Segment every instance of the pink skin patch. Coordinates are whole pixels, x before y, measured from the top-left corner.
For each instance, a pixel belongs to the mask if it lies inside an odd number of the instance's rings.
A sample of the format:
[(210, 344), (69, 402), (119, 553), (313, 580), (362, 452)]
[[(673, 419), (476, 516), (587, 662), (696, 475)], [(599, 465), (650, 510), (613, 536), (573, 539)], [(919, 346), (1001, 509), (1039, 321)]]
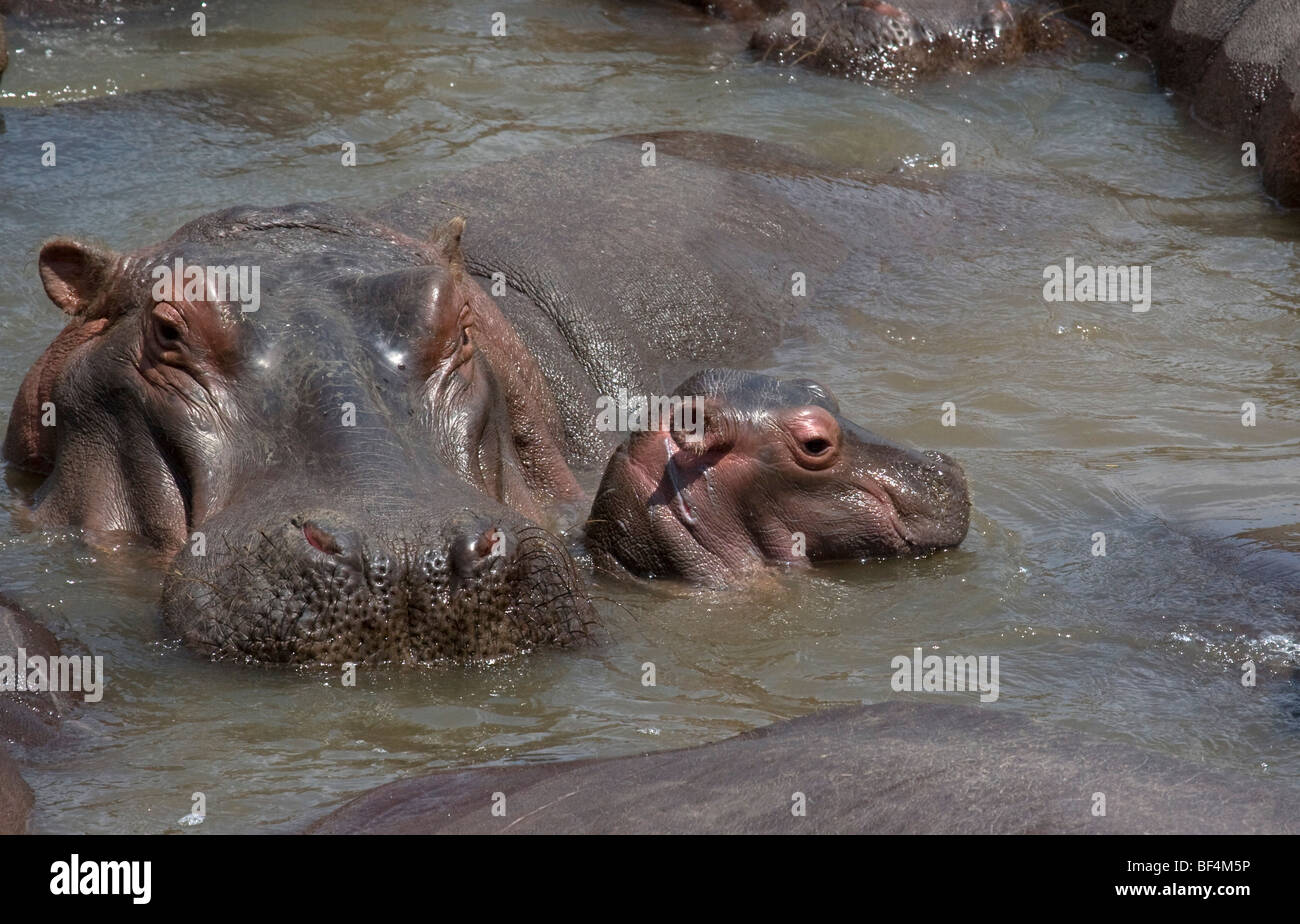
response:
[(869, 0), (863, 3), (864, 6), (881, 15), (901, 20), (908, 16), (902, 10), (882, 0)]
[(693, 527), (698, 525), (698, 521), (686, 495), (678, 467), (674, 459), (675, 452), (674, 443), (670, 436), (664, 439), (666, 454), (666, 471), (673, 488), (673, 503), (679, 515), (684, 522)]
[(497, 546), (497, 542), (504, 539), (504, 534), (495, 527), (489, 527), (471, 545), (472, 550), (477, 557), (481, 559), (488, 557)]
[(337, 554), (340, 548), (333, 536), (313, 523), (309, 522), (303, 525), (303, 535), (311, 546), (326, 554)]

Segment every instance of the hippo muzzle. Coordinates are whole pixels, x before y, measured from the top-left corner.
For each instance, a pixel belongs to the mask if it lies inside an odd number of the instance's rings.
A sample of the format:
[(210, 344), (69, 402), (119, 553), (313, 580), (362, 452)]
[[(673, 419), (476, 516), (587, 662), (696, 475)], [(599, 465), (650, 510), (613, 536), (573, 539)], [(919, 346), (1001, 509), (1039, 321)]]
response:
[(162, 609), (165, 623), (191, 646), (212, 656), (281, 663), (419, 663), (445, 660), (482, 661), (513, 655), (544, 645), (567, 646), (586, 640), (596, 620), (582, 580), (557, 536), (502, 509), (490, 516), (467, 508), (421, 518), (419, 508), (432, 509), (436, 500), (385, 516), (342, 513), (338, 507), (323, 508), (315, 501), (251, 518), (239, 507), (210, 521), (205, 528), (210, 543), (201, 557), (182, 549), (164, 586)]

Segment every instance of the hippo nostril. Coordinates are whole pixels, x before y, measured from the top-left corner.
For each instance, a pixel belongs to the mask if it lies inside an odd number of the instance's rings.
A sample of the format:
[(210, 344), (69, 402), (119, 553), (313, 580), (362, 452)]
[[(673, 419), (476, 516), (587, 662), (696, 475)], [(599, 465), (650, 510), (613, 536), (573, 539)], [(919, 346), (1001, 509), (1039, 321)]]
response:
[(313, 521), (306, 521), (302, 527), (303, 534), (308, 543), (321, 552), (332, 555), (340, 554), (343, 549), (333, 534), (323, 528)]
[(484, 567), (490, 568), (493, 559), (505, 556), (508, 551), (508, 533), (501, 526), (489, 526), (480, 533), (464, 535), (452, 544), (452, 563), (455, 571), (463, 577), (470, 578), (481, 572)]
[(505, 533), (497, 527), (490, 527), (471, 543), (471, 550), (478, 558), (482, 559), (494, 554), (499, 555), (504, 554), (505, 544)]

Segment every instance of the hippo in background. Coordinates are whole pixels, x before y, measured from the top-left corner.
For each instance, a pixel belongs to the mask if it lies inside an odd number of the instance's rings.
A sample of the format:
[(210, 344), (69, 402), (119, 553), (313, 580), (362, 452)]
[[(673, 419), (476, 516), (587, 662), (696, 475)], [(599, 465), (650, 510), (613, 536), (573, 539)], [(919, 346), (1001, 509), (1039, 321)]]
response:
[(971, 511), (962, 467), (940, 452), (923, 453), (895, 444), (843, 418), (834, 394), (811, 379), (786, 380), (732, 369), (711, 369), (695, 374), (676, 388), (674, 395), (697, 406), (685, 413), (655, 415), (653, 427), (631, 433), (610, 459), (586, 525), (587, 546), (597, 565), (613, 571), (625, 569), (641, 577), (676, 577), (720, 587), (775, 565), (919, 555), (958, 545), (966, 536)]
[[(1285, 207), (1300, 207), (1300, 16), (1292, 0), (1100, 0), (1085, 4), (1010, 3), (1000, 0), (684, 0), (691, 5), (750, 30), (749, 46), (765, 59), (871, 82), (897, 83), (982, 63), (1009, 64), (1026, 55), (1063, 46), (1073, 38), (1116, 41), (1150, 58), (1160, 84), (1178, 93), (1198, 121), (1226, 134), (1245, 168), (1259, 168), (1264, 190)], [(792, 13), (805, 13), (805, 35), (794, 35)], [(1083, 28), (1070, 28), (1065, 19), (1077, 21)], [(1243, 146), (1253, 144), (1253, 162)]]
[(1029, 54), (1062, 46), (1074, 29), (1056, 15), (1057, 8), (1041, 3), (1022, 3), (1015, 6), (1003, 0), (819, 0), (685, 0), (692, 5), (750, 30), (748, 47), (763, 58), (785, 66), (797, 65), (865, 82), (904, 83), (923, 77), (978, 65), (1009, 64)]
[[(595, 477), (621, 435), (594, 427), (595, 398), (653, 382), (657, 370), (757, 359), (776, 346), (781, 329), (798, 318), (781, 265), (831, 269), (851, 252), (818, 214), (834, 184), (791, 152), (727, 136), (674, 133), (656, 137), (664, 160), (654, 171), (641, 167), (643, 137), (621, 138), (484, 168), (422, 187), (367, 216), (325, 204), (231, 208), (191, 221), (163, 243), (124, 254), (68, 237), (49, 241), (40, 252), (39, 270), (46, 292), (70, 321), (28, 373), (16, 397), (4, 449), (11, 464), (44, 477), (33, 501), (38, 525), (79, 525), (92, 544), (138, 536), (169, 562), (161, 608), (168, 629), (208, 655), (293, 664), (491, 659), (547, 645), (573, 645), (590, 639), (596, 616), (562, 534), (581, 521), (587, 498), (578, 478)], [(961, 541), (968, 502), (959, 469), (942, 459), (866, 442), (856, 450), (889, 466), (891, 487), (872, 502), (882, 512), (890, 498), (927, 498), (908, 516), (909, 554)], [(880, 516), (841, 520), (846, 550), (899, 550)], [(462, 204), (475, 215), (477, 236), (467, 240)], [(884, 220), (855, 208), (847, 211), (864, 224)], [(888, 191), (867, 209), (890, 210)], [(869, 196), (873, 187), (850, 184), (844, 191)]]
[(1300, 12), (1292, 0), (1100, 0), (1082, 7), (1065, 7), (1067, 14), (1090, 24), (1097, 13), (1104, 14), (1107, 36), (1151, 57), (1159, 83), (1177, 92), (1186, 101), (1197, 120), (1225, 133), (1233, 150), (1247, 167), (1243, 145), (1253, 143), (1265, 190), (1285, 206), (1300, 207)]
[(107, 15), (115, 15), (146, 10), (169, 12), (168, 5), (157, 0), (0, 0), (0, 78), (8, 65), (8, 50), (4, 17), (12, 17), (21, 29), (39, 28), (44, 25), (84, 25)]

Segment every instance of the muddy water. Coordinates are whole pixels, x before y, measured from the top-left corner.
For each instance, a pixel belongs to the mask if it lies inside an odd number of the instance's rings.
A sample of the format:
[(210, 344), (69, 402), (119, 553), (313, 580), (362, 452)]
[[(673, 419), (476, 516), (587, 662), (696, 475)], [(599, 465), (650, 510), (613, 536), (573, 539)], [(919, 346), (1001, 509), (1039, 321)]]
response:
[[(71, 534), (31, 532), (22, 517), (33, 483), (11, 472), (0, 492), (0, 583), (74, 646), (105, 657), (109, 679), (103, 702), (77, 712), (57, 745), (20, 753), (38, 797), (37, 831), (175, 832), (196, 791), (208, 797), (203, 831), (288, 830), (356, 792), (406, 773), (478, 763), (546, 761), (698, 744), (830, 704), (888, 699), (892, 657), (913, 651), (1000, 656), (1001, 697), (994, 705), (1187, 757), (1299, 783), (1300, 539), (1296, 220), (1273, 209), (1229, 142), (1204, 134), (1155, 90), (1144, 64), (1101, 48), (896, 93), (750, 63), (674, 8), (589, 0), (506, 4), (509, 38), (487, 39), (488, 23), (443, 4), (371, 0), (361, 11), (331, 2), (209, 4), (208, 38), (194, 38), (174, 13), (17, 36), (0, 112), (0, 393), (6, 406), (24, 371), (61, 324), (38, 287), (34, 260), (39, 241), (57, 233), (91, 234), (118, 248), (152, 242), (199, 213), (233, 204), (341, 197), (371, 203), (443, 172), (628, 130), (698, 128), (744, 132), (946, 191), (918, 198), (918, 233), (900, 240), (898, 258), (821, 286), (825, 328), (780, 350), (773, 369), (816, 376), (837, 391), (848, 415), (889, 436), (956, 454), (968, 468), (977, 513), (966, 545), (927, 560), (829, 568), (740, 594), (598, 587), (611, 642), (580, 653), (544, 653), (487, 668), (362, 672), (354, 689), (327, 675), (204, 662), (162, 639), (153, 607), (159, 583), (131, 549), (92, 554)], [(1044, 302), (1042, 269), (1065, 261), (1151, 265), (1152, 310), (1139, 314), (1120, 304)], [(339, 143), (358, 143), (358, 167), (339, 166)], [(57, 167), (39, 166), (41, 143), (57, 142)], [(1257, 686), (1242, 686), (1240, 663), (1257, 663)], [(957, 166), (940, 166), (942, 142), (955, 143)], [(657, 665), (657, 686), (641, 685), (644, 662)], [(955, 403), (956, 427), (941, 425), (941, 405)], [(1241, 425), (1245, 401), (1257, 407), (1257, 426)], [(1106, 534), (1106, 557), (1092, 556), (1095, 532)]]

